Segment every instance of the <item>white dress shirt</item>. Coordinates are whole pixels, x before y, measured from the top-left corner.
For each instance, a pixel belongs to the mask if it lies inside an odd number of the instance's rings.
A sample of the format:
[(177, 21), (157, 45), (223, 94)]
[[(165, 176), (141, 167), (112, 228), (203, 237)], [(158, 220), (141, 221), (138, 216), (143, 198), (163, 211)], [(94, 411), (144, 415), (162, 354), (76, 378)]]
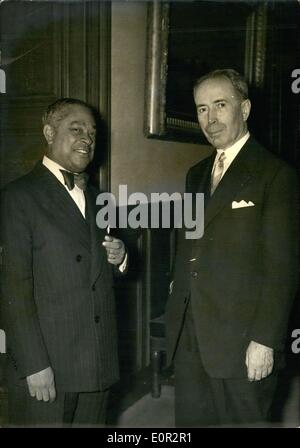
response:
[(231, 146), (225, 149), (217, 149), (217, 156), (216, 156), (214, 164), (212, 168), (212, 172), (213, 172), (215, 163), (216, 163), (221, 153), (224, 152), (226, 157), (224, 161), (224, 166), (221, 178), (222, 178), (227, 170), (231, 164), (250, 136), (250, 132), (248, 132)]
[[(62, 166), (50, 159), (45, 155), (42, 162), (44, 166), (52, 172), (65, 188), (68, 193), (74, 201), (78, 207), (84, 218), (85, 218), (85, 209), (86, 205), (84, 193), (75, 183), (73, 190), (69, 190), (67, 186), (65, 185), (64, 178), (60, 170), (61, 169), (66, 170)], [(128, 256), (126, 251), (123, 262), (118, 266), (119, 272), (124, 272), (127, 267)]]
[(86, 206), (84, 192), (75, 184), (74, 188), (71, 190), (68, 189), (67, 185), (65, 185), (64, 178), (60, 170), (62, 169), (63, 170), (67, 171), (67, 170), (54, 161), (50, 159), (46, 156), (44, 156), (42, 162), (44, 166), (50, 170), (61, 183), (65, 188), (66, 190), (78, 207), (84, 218), (85, 218), (85, 208)]

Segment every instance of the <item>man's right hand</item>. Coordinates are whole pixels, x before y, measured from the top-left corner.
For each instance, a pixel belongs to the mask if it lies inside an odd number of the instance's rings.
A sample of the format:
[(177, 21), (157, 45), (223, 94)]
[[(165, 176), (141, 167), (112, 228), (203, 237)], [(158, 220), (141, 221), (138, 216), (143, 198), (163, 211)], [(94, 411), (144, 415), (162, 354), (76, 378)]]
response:
[(54, 379), (54, 375), (53, 371), (51, 367), (47, 367), (47, 368), (41, 371), (26, 377), (30, 395), (40, 401), (51, 402), (55, 400), (56, 396), (56, 392)]

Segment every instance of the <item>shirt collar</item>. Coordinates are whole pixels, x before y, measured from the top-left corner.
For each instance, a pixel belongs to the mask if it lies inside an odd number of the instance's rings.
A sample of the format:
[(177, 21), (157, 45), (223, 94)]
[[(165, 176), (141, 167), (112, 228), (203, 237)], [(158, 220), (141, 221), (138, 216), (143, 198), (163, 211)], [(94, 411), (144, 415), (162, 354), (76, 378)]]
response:
[(225, 149), (217, 149), (217, 151), (218, 155), (223, 152), (225, 152), (227, 161), (228, 160), (233, 160), (249, 138), (250, 136), (249, 130), (247, 133), (231, 146)]
[(60, 170), (62, 170), (61, 169), (66, 171), (65, 168), (64, 168), (56, 162), (44, 155), (42, 162), (45, 167), (51, 171), (54, 176), (64, 185), (65, 185), (64, 178)]

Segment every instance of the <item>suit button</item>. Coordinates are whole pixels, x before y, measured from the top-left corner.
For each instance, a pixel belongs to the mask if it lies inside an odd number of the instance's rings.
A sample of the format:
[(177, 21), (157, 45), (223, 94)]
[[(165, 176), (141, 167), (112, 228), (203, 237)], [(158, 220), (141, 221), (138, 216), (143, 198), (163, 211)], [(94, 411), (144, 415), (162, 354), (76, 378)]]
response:
[(76, 261), (79, 262), (81, 261), (82, 257), (79, 253), (76, 257)]
[(192, 277), (193, 278), (197, 278), (198, 274), (198, 272), (196, 271), (191, 271), (190, 273)]
[(100, 317), (99, 316), (95, 316), (94, 319), (95, 323), (99, 323), (100, 319)]
[(95, 283), (93, 286), (92, 284), (92, 291), (95, 291), (96, 289)]

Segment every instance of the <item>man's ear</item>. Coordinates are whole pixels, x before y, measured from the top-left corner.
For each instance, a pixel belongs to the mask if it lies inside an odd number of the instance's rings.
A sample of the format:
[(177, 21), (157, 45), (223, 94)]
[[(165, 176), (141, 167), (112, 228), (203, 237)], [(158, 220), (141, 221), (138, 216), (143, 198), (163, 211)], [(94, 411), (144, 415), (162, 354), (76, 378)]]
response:
[(241, 104), (241, 107), (242, 111), (243, 121), (245, 121), (246, 122), (250, 114), (251, 108), (251, 103), (249, 99), (245, 99)]
[(46, 124), (43, 129), (43, 133), (47, 142), (49, 145), (53, 143), (54, 135), (55, 137), (55, 132), (54, 128), (50, 125)]

